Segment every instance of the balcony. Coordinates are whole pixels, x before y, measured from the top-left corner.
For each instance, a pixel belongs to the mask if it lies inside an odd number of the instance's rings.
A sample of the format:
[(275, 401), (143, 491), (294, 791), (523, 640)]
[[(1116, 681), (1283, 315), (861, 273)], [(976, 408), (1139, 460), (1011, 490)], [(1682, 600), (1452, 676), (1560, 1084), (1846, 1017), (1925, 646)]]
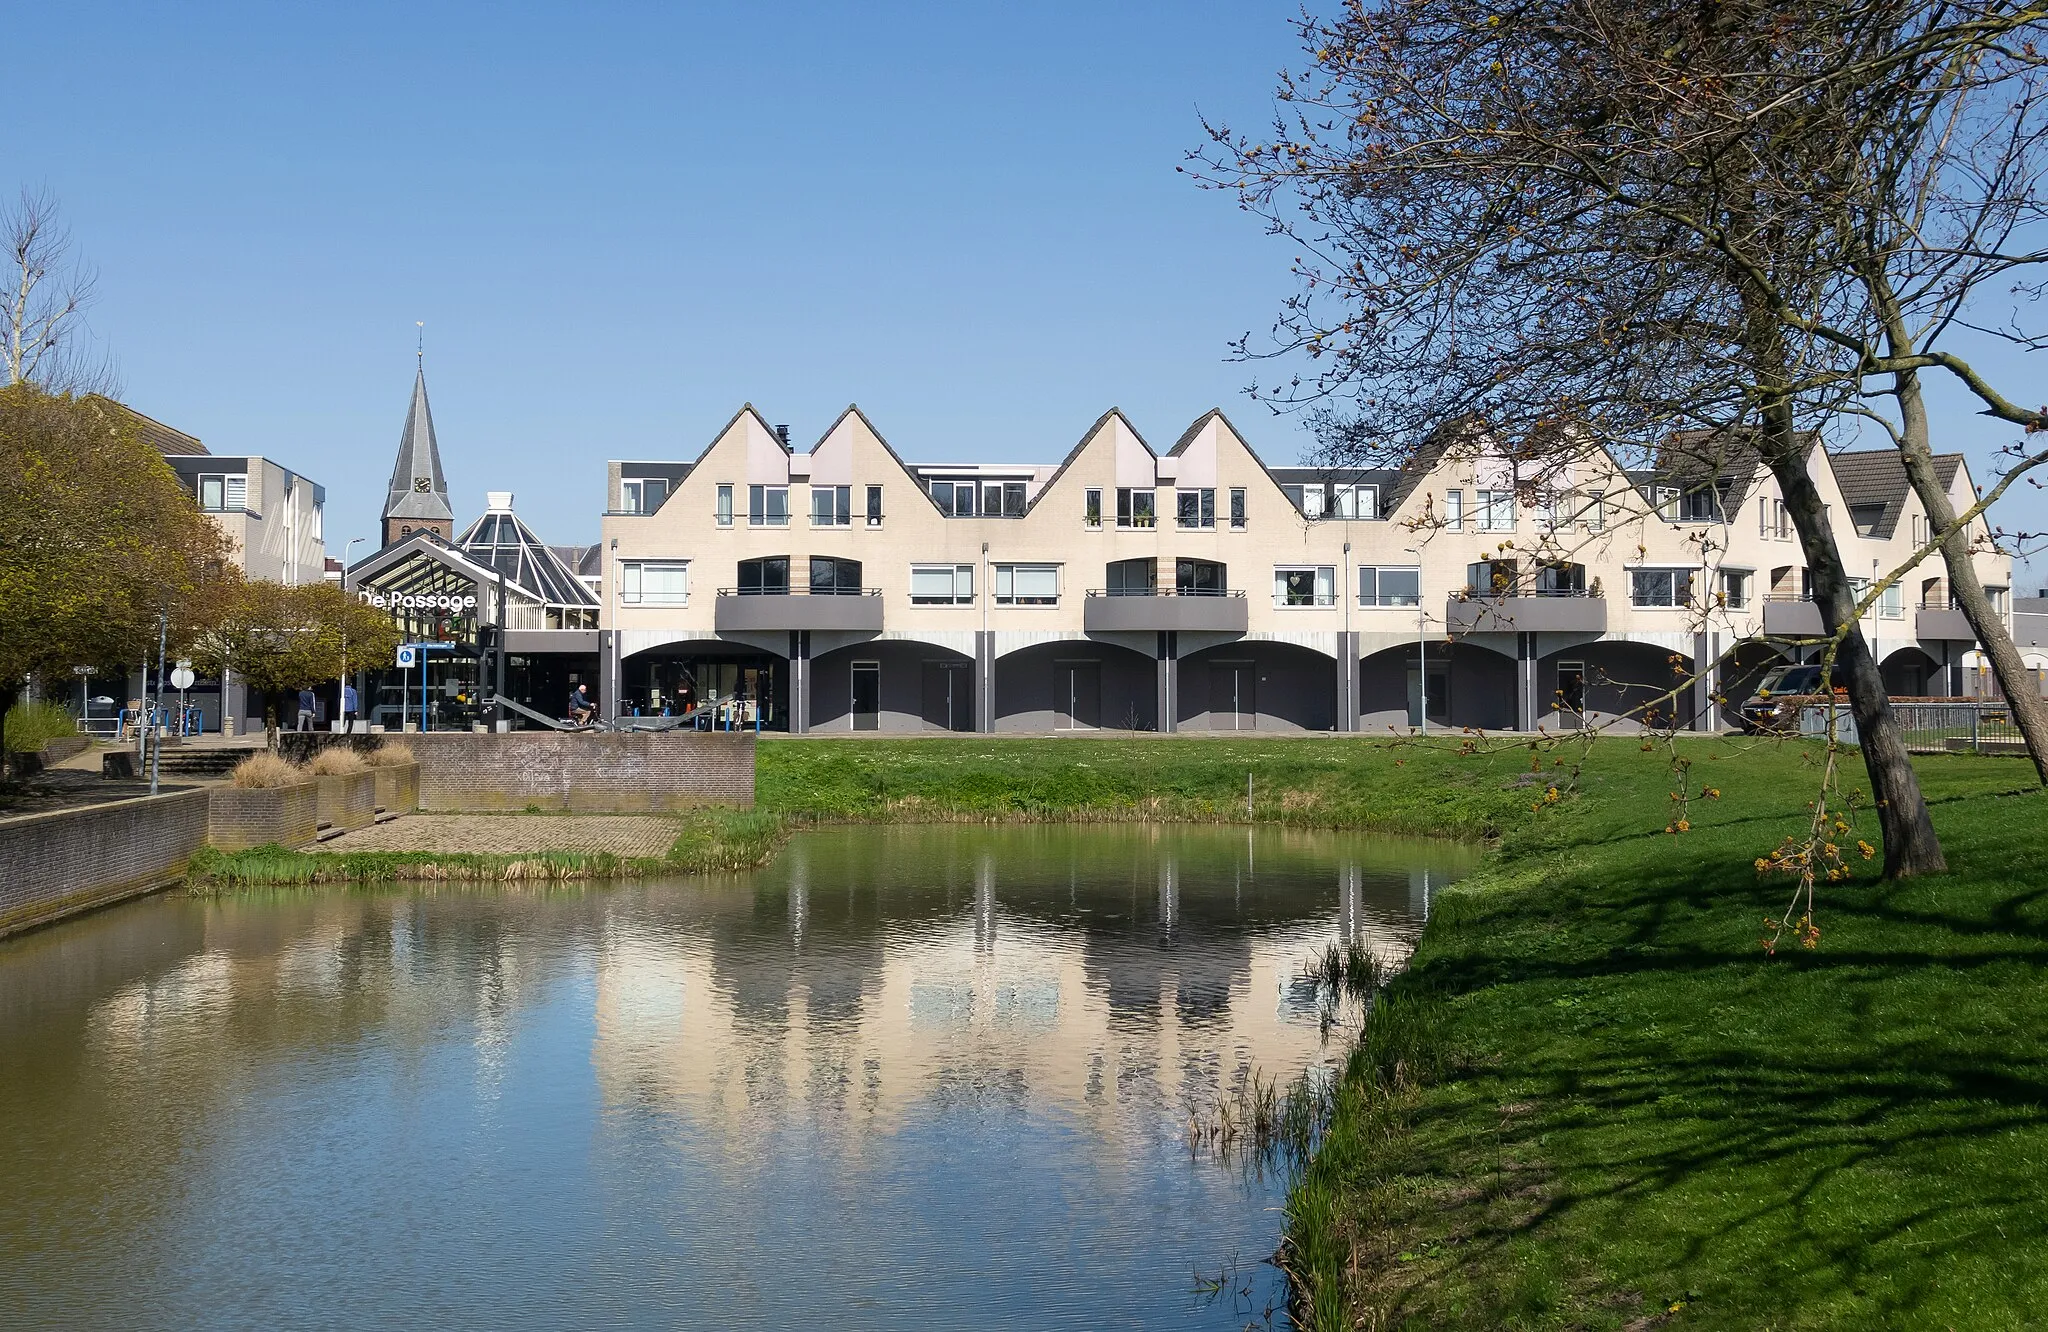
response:
[(1605, 633), (1607, 626), (1606, 598), (1579, 594), (1449, 599), (1446, 610), (1446, 622), (1449, 633), (1536, 632)]
[(1915, 617), (1915, 637), (1922, 642), (1944, 641), (1974, 642), (1975, 636), (1963, 612), (1941, 603), (1922, 602), (1917, 609)]
[(800, 630), (879, 632), (883, 624), (883, 604), (879, 589), (835, 593), (800, 591), (759, 592), (720, 588), (716, 597), (714, 623), (718, 632), (748, 632)]
[(1245, 633), (1248, 626), (1247, 602), (1243, 590), (1211, 593), (1185, 593), (1163, 588), (1135, 594), (1089, 589), (1084, 600), (1084, 631), (1089, 632), (1142, 632), (1171, 631)]
[(1767, 636), (1784, 637), (1818, 637), (1825, 633), (1819, 608), (1810, 600), (1785, 594), (1773, 594), (1766, 597), (1763, 607), (1763, 631)]

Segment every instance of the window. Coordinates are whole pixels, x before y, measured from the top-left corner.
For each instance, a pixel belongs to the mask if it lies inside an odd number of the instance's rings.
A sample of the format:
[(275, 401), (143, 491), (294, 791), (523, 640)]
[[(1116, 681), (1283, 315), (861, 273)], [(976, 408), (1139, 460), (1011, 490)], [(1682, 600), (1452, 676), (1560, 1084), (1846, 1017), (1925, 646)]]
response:
[(1660, 517), (1670, 521), (1676, 521), (1679, 516), (1679, 505), (1681, 493), (1676, 487), (1660, 486), (1652, 488), (1653, 506)]
[(967, 605), (973, 602), (974, 565), (968, 564), (953, 565), (911, 565), (910, 585), (912, 605)]
[(816, 486), (810, 487), (812, 508), (811, 523), (813, 527), (849, 526), (851, 522), (851, 486)]
[(1374, 485), (1355, 484), (1338, 486), (1335, 491), (1335, 516), (1341, 519), (1377, 519), (1378, 488)]
[(1792, 535), (1791, 525), (1788, 513), (1782, 499), (1772, 501), (1775, 520), (1775, 534), (1778, 539), (1783, 540), (1790, 539)]
[(1274, 570), (1274, 600), (1277, 607), (1331, 606), (1336, 603), (1334, 566), (1280, 566)]
[(1102, 491), (1098, 488), (1089, 488), (1084, 491), (1084, 526), (1091, 529), (1099, 529), (1102, 524)]
[(1861, 504), (1849, 506), (1850, 520), (1858, 536), (1867, 537), (1875, 536), (1886, 506), (1881, 504), (1872, 505)]
[(1179, 490), (1176, 495), (1178, 527), (1185, 529), (1213, 528), (1215, 524), (1215, 489), (1199, 489), (1195, 490)]
[(1320, 484), (1288, 485), (1281, 487), (1288, 499), (1293, 502), (1304, 518), (1313, 521), (1322, 519), (1325, 513), (1327, 492), (1326, 487)]
[(1638, 568), (1631, 571), (1631, 598), (1633, 606), (1645, 608), (1674, 608), (1691, 604), (1694, 571), (1686, 568)]
[(973, 517), (975, 512), (976, 483), (969, 481), (936, 481), (929, 482), (929, 492), (940, 511), (950, 517)]
[(1587, 590), (1584, 565), (1572, 562), (1556, 561), (1538, 564), (1535, 569), (1534, 594), (1539, 597), (1574, 597), (1586, 595)]
[(1364, 607), (1412, 607), (1420, 604), (1420, 567), (1404, 566), (1359, 566), (1359, 606)]
[(2007, 615), (2009, 599), (2009, 589), (2005, 587), (1986, 586), (1984, 590), (1990, 609), (1995, 613), (2001, 616)]
[(626, 561), (621, 564), (621, 596), (626, 605), (687, 605), (687, 560), (665, 560), (661, 561)]
[(1462, 530), (1464, 521), (1463, 491), (1454, 489), (1446, 491), (1444, 514), (1446, 527), (1450, 530)]
[(738, 567), (738, 592), (742, 595), (787, 594), (789, 590), (789, 557), (781, 556), (740, 561)]
[(1150, 558), (1137, 558), (1109, 562), (1106, 567), (1106, 593), (1110, 596), (1150, 596), (1156, 594), (1156, 561)]
[(1155, 492), (1149, 489), (1119, 488), (1117, 492), (1117, 527), (1122, 528), (1151, 528), (1155, 526)]
[(622, 479), (621, 486), (621, 511), (634, 514), (650, 514), (655, 512), (668, 497), (670, 482), (664, 478)]
[(994, 602), (999, 605), (1038, 606), (1056, 605), (1058, 600), (1058, 564), (997, 564), (994, 569)]
[(1512, 531), (1515, 526), (1515, 500), (1512, 490), (1479, 490), (1477, 494), (1477, 505), (1478, 529), (1484, 531)]
[(788, 526), (789, 515), (787, 486), (749, 485), (749, 526)]
[(860, 561), (845, 558), (813, 556), (809, 560), (809, 592), (814, 595), (858, 595), (862, 590)]
[(1722, 514), (1718, 491), (1714, 486), (1708, 485), (1686, 492), (1677, 497), (1673, 511), (1674, 520), (1681, 522), (1718, 522)]
[(716, 489), (716, 499), (715, 516), (717, 525), (721, 527), (731, 527), (733, 522), (733, 486), (729, 484), (719, 484)]
[(1518, 575), (1517, 562), (1512, 559), (1496, 559), (1471, 563), (1467, 568), (1467, 587), (1470, 594), (1482, 597), (1505, 597), (1514, 595)]
[(879, 485), (869, 485), (866, 489), (866, 522), (869, 527), (880, 527), (883, 522), (883, 487)]
[(980, 486), (981, 510), (982, 517), (1022, 518), (1025, 508), (1025, 482), (986, 482)]
[(1175, 591), (1178, 596), (1228, 596), (1227, 567), (1219, 562), (1183, 558), (1176, 561), (1175, 576)]
[(1725, 569), (1720, 572), (1721, 595), (1726, 608), (1732, 610), (1746, 609), (1749, 603), (1751, 583), (1754, 571)]
[(1759, 526), (1759, 537), (1769, 538), (1772, 534), (1771, 501), (1760, 496), (1758, 500)]
[(203, 475), (199, 477), (198, 492), (200, 509), (210, 512), (241, 511), (247, 508), (247, 474), (227, 474), (223, 475)]
[(1895, 581), (1880, 593), (1879, 613), (1882, 619), (1899, 619), (1903, 617), (1903, 588)]
[(1230, 511), (1230, 527), (1234, 530), (1244, 530), (1247, 525), (1246, 502), (1246, 490), (1242, 488), (1232, 488), (1229, 493)]

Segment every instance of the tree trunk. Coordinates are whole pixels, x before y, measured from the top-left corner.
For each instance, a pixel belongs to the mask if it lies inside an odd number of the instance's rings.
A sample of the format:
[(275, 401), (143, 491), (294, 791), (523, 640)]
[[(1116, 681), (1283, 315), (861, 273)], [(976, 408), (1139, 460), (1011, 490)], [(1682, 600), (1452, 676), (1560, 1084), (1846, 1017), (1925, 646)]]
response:
[(1970, 557), (1968, 531), (1957, 525), (1954, 507), (1936, 475), (1930, 446), (1927, 415), (1915, 371), (1907, 370), (1895, 376), (1903, 427), (1900, 450), (1908, 478), (1936, 531), (1942, 532), (1941, 547), (1953, 596), (1987, 657), (2041, 782), (2048, 785), (2048, 712), (2002, 618), (1991, 606)]
[[(1846, 686), (1882, 836), (1885, 878), (1901, 878), (1946, 870), (1945, 859), (1874, 657), (1860, 631), (1855, 598), (1826, 518), (1825, 507), (1808, 471), (1806, 451), (1796, 438), (1778, 438), (1767, 444), (1766, 455), (1801, 540), (1816, 603), (1826, 628), (1838, 640), (1832, 678)], [(1783, 411), (1783, 436), (1792, 436), (1790, 411)], [(1780, 434), (1767, 425), (1766, 435)]]

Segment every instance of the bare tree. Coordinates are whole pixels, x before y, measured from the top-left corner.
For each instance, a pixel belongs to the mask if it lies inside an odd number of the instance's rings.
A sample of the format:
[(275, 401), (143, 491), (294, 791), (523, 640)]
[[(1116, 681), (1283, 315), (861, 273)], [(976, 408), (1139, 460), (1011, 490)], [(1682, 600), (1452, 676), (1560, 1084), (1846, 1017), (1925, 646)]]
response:
[[(1868, 413), (1867, 380), (1938, 365), (1989, 391), (1946, 352), (1893, 356), (1870, 334), (1869, 295), (1846, 253), (1843, 218), (1855, 212), (1844, 168), (1885, 132), (1956, 101), (1938, 75), (1960, 65), (1979, 89), (2030, 76), (2040, 7), (1997, 4), (1960, 12), (1932, 0), (1837, 0), (1833, 3), (1604, 6), (1587, 0), (1506, 9), (1472, 0), (1354, 0), (1335, 21), (1303, 21), (1309, 69), (1284, 79), (1271, 139), (1251, 139), (1218, 126), (1195, 168), (1296, 244), (1302, 289), (1282, 306), (1277, 352), (1306, 352), (1315, 369), (1264, 393), (1273, 401), (1316, 404), (1336, 456), (1403, 455), (1446, 420), (1478, 419), (1509, 455), (1539, 470), (1574, 428), (1666, 466), (1687, 450), (1711, 470), (1736, 440), (1775, 477), (1797, 530), (1830, 640), (1829, 667), (1848, 689), (1892, 876), (1938, 870), (1944, 863), (1874, 660), (1856, 622), (1861, 609), (1808, 469), (1813, 448)], [(1997, 415), (2033, 427), (2040, 417), (1990, 394)], [(1952, 172), (1941, 189), (1967, 196), (1974, 182)]]
[(24, 189), (15, 204), (0, 214), (0, 238), (4, 238), (10, 268), (4, 325), (0, 325), (0, 381), (7, 385), (29, 383), (48, 392), (113, 394), (113, 375), (105, 359), (89, 347), (84, 314), (95, 296), (96, 272), (74, 260), (70, 231), (62, 223), (55, 200), (46, 192)]

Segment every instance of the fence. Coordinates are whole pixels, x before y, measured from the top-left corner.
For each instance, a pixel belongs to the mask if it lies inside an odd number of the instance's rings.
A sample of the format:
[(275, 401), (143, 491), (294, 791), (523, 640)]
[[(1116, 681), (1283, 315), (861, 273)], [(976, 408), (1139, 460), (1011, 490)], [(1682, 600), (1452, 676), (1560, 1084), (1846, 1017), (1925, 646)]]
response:
[(1960, 701), (1893, 702), (1893, 710), (1898, 719), (1910, 753), (1960, 752), (1986, 754), (2025, 755), (2024, 742), (2007, 705), (2001, 700), (1968, 700)]

